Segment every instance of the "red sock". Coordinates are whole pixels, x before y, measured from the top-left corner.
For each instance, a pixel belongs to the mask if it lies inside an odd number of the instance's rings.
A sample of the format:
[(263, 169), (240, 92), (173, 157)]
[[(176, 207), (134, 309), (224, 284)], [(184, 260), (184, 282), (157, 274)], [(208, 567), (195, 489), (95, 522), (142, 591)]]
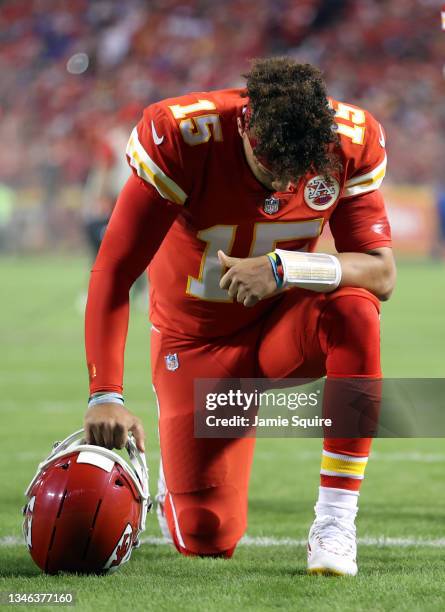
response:
[[(380, 336), (379, 313), (375, 302), (364, 295), (342, 295), (331, 300), (327, 305), (321, 318), (320, 329), (320, 338), (321, 344), (327, 355), (327, 374), (328, 378), (325, 394), (324, 414), (343, 421), (342, 431), (343, 435), (362, 436), (375, 428), (380, 402)], [(363, 479), (373, 437), (326, 437), (324, 441), (320, 478), (321, 487), (354, 492), (358, 492)], [(341, 379), (359, 379), (352, 394), (345, 382), (342, 386)], [(353, 402), (351, 397), (359, 398), (359, 402)], [(360, 405), (359, 411), (350, 407)], [(330, 379), (333, 392), (329, 392)]]

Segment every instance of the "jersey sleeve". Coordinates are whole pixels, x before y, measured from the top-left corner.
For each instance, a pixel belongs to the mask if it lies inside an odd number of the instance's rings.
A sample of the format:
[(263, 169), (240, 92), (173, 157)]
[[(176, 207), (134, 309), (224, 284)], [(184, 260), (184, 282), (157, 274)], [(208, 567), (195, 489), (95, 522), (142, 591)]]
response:
[(338, 252), (366, 252), (373, 249), (383, 247), (391, 247), (391, 232), (382, 194), (378, 189), (373, 191), (341, 201), (331, 217), (329, 222), (331, 231), (335, 241), (335, 245)]
[(124, 352), (127, 333), (129, 313), (129, 291), (133, 283), (146, 269), (180, 211), (182, 207), (163, 200), (157, 191), (149, 185), (144, 185), (141, 179), (131, 175), (118, 198), (96, 260), (91, 273), (85, 319), (85, 347), (90, 380), (90, 394), (99, 391), (115, 391), (121, 393), (123, 386)]
[[(345, 199), (363, 195), (379, 189), (385, 176), (387, 163), (387, 159), (385, 147), (385, 137), (383, 129), (379, 122), (368, 112), (357, 108), (357, 113), (362, 113), (362, 116), (358, 115), (359, 122), (363, 118), (363, 123), (355, 123), (351, 121), (349, 127), (346, 122), (338, 122), (338, 126), (341, 136), (346, 165), (346, 178), (341, 198)], [(348, 129), (352, 129), (348, 136), (346, 136)], [(350, 119), (354, 118), (353, 112)]]
[(391, 232), (383, 198), (379, 189), (385, 176), (387, 161), (384, 132), (381, 126), (370, 113), (361, 109), (340, 103), (337, 113), (344, 114), (337, 120), (341, 140), (346, 177), (340, 200), (329, 221), (337, 252), (364, 252), (377, 248), (391, 245)]
[(134, 173), (147, 185), (155, 188), (161, 197), (176, 204), (184, 205), (192, 188), (191, 179), (193, 174), (187, 167), (187, 161), (180, 138), (180, 134), (176, 124), (168, 114), (170, 110), (159, 102), (146, 108), (142, 119), (132, 131), (126, 150), (127, 159)]

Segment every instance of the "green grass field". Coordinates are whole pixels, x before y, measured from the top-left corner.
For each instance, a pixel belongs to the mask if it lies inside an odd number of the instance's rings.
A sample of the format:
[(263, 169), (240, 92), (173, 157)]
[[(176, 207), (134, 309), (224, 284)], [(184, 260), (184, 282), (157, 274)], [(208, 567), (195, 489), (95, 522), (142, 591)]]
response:
[[(53, 441), (64, 437), (81, 426), (87, 395), (87, 383), (83, 358), (83, 321), (75, 302), (87, 283), (86, 261), (78, 259), (0, 259), (2, 294), (0, 386), (1, 390), (0, 591), (29, 592), (74, 591), (77, 609), (86, 611), (119, 609), (173, 611), (299, 609), (313, 611), (445, 610), (445, 447), (442, 439), (376, 440), (362, 493), (358, 523), (360, 573), (356, 579), (306, 576), (304, 544), (317, 492), (321, 440), (259, 439), (251, 484), (248, 540), (240, 545), (232, 561), (182, 558), (172, 548), (159, 542), (160, 534), (154, 514), (149, 517), (146, 535), (148, 542), (133, 554), (131, 562), (114, 575), (104, 577), (44, 576), (34, 564), (21, 540), (21, 507), (24, 502), (23, 492), (39, 461), (47, 454)], [(392, 299), (382, 308), (384, 374), (402, 377), (440, 377), (444, 375), (445, 319), (445, 274), (440, 264), (400, 264), (398, 287)], [(143, 418), (148, 436), (148, 455), (154, 495), (158, 460), (154, 400), (151, 389), (148, 358), (149, 338), (145, 314), (133, 307), (126, 363), (126, 395), (128, 407)]]

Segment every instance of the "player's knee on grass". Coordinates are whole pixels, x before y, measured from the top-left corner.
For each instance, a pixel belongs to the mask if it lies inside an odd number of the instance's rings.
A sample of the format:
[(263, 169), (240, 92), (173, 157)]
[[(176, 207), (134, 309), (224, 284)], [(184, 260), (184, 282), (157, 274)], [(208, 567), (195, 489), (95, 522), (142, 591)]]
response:
[(171, 496), (173, 525), (169, 524), (176, 547), (182, 554), (191, 555), (225, 557), (231, 557), (238, 542), (245, 530), (246, 524), (246, 512), (242, 507), (240, 497), (234, 488), (227, 486), (222, 486), (187, 494), (176, 494)]
[(205, 508), (198, 508), (190, 507), (183, 510), (178, 518), (183, 530), (183, 537), (189, 542), (189, 546), (193, 548), (197, 554), (217, 556), (227, 556), (230, 550), (230, 557), (239, 539), (240, 524), (238, 518), (234, 516), (227, 516), (223, 512), (219, 512)]
[(323, 312), (320, 323), (320, 342), (323, 350), (326, 354), (326, 367), (328, 376), (352, 377), (357, 376), (379, 377), (381, 373), (380, 366), (380, 326), (378, 305), (372, 300), (360, 295), (342, 295), (329, 300)]

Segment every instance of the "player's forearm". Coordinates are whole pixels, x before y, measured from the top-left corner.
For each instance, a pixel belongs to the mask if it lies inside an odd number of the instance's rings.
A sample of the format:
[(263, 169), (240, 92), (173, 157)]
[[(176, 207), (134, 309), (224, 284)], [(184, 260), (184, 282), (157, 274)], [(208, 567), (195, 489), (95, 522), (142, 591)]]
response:
[(128, 181), (120, 194), (91, 274), (85, 321), (85, 339), (87, 360), (90, 377), (90, 393), (107, 390), (122, 393), (122, 387), (124, 360), (124, 352), (128, 326), (129, 310), (129, 291), (134, 281), (144, 272), (161, 243), (178, 213), (178, 207), (170, 206), (162, 200), (155, 190), (144, 187), (133, 175)]
[(243, 259), (230, 257), (221, 251), (217, 252), (221, 263), (227, 270), (221, 278), (220, 287), (227, 290), (229, 297), (247, 306), (254, 306), (258, 301), (290, 288), (305, 289), (327, 294), (342, 286), (352, 286), (366, 289), (382, 300), (388, 299), (394, 287), (396, 274), (392, 250), (386, 246), (367, 253), (345, 253), (334, 255), (296, 251), (287, 251), (279, 249), (265, 256)]
[(372, 293), (378, 298), (383, 301), (388, 300), (394, 288), (396, 279), (396, 269), (391, 248), (384, 247), (368, 253), (343, 253), (336, 255), (341, 265), (342, 272), (340, 286), (347, 286), (360, 287), (366, 289)]
[[(307, 253), (296, 251), (288, 251), (277, 249), (274, 254), (278, 257), (282, 267), (282, 288), (293, 287), (302, 288), (324, 293), (332, 292), (340, 286), (346, 286), (363, 288), (368, 290), (381, 300), (387, 300), (390, 296), (395, 284), (395, 265), (391, 248), (387, 247), (381, 247), (367, 253), (343, 253), (334, 255), (318, 253)], [(276, 268), (272, 260), (272, 267)], [(279, 279), (277, 283), (280, 288)]]
[(90, 394), (104, 390), (122, 393), (123, 385), (123, 375), (124, 353), (129, 317), (129, 293), (130, 285), (128, 280), (108, 271), (92, 271), (90, 282), (85, 317), (85, 345), (89, 376)]

